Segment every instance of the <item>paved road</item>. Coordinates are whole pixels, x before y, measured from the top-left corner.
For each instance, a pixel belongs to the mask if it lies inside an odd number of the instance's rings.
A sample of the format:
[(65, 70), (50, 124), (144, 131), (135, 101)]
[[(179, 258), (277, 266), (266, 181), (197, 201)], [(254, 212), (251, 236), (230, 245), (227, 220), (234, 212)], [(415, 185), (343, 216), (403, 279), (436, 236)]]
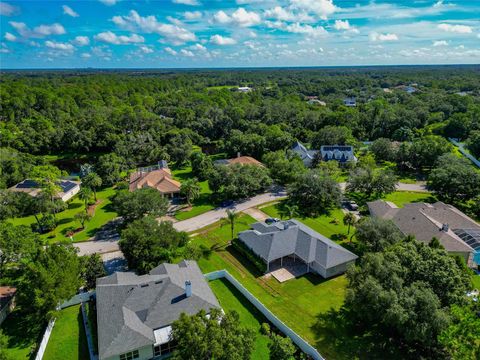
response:
[(189, 232), (200, 229), (206, 226), (214, 223), (227, 216), (226, 214), (226, 210), (234, 207), (238, 213), (247, 209), (252, 208), (264, 203), (281, 199), (286, 197), (286, 192), (282, 191), (273, 193), (271, 192), (258, 195), (242, 202), (236, 202), (233, 206), (225, 208), (218, 208), (192, 218), (174, 223), (173, 225), (177, 230)]
[(118, 242), (119, 238), (111, 238), (113, 239), (105, 240), (88, 241), (84, 242), (74, 243), (74, 246), (79, 249), (78, 256), (85, 255), (89, 255), (95, 253), (101, 254), (115, 252), (119, 250)]

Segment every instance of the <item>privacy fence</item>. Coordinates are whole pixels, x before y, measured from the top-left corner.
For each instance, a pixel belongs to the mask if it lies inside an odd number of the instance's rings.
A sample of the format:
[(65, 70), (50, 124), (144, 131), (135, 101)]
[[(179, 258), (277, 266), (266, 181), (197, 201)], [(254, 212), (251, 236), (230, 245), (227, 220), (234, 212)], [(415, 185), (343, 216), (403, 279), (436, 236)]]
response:
[(286, 325), (277, 317), (254, 296), (226, 270), (220, 270), (205, 274), (205, 277), (209, 280), (214, 280), (224, 278), (227, 280), (251, 302), (272, 324), (287, 336), (304, 352), (316, 360), (325, 360), (318, 351), (304, 340), (296, 333)]

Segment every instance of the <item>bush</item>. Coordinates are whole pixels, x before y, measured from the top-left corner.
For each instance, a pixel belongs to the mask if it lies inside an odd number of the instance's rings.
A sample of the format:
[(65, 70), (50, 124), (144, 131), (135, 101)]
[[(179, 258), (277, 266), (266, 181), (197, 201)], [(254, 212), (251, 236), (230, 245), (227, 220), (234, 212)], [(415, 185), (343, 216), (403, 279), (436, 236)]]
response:
[(271, 328), (270, 330), (270, 325), (267, 323), (263, 323), (261, 324), (261, 328), (260, 330), (261, 334), (268, 336), (270, 336)]
[(266, 265), (260, 257), (255, 254), (238, 239), (234, 239), (231, 243), (234, 249), (237, 251), (251, 262), (261, 273), (265, 273), (267, 271), (267, 267)]

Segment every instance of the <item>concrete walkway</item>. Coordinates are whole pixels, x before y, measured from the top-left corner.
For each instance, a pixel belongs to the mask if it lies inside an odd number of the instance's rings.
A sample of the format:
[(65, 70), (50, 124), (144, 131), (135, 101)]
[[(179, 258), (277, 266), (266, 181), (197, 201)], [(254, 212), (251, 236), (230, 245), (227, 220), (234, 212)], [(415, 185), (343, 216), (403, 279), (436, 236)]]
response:
[(256, 220), (260, 222), (262, 222), (269, 218), (270, 216), (265, 213), (257, 208), (250, 208), (243, 211), (246, 215), (247, 214)]
[(214, 223), (227, 216), (226, 210), (234, 208), (238, 212), (242, 212), (246, 210), (257, 206), (261, 204), (286, 198), (286, 192), (283, 190), (278, 192), (272, 192), (261, 194), (241, 202), (236, 202), (231, 207), (219, 208), (186, 220), (180, 221), (173, 224), (174, 228), (180, 231), (184, 231), (189, 232), (200, 229), (206, 226)]

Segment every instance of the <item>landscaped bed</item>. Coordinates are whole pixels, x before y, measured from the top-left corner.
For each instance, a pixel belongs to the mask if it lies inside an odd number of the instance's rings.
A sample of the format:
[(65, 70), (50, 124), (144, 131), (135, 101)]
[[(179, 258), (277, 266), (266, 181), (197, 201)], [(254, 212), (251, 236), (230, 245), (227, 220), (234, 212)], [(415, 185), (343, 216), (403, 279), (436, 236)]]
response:
[(260, 333), (261, 324), (267, 321), (263, 315), (231, 284), (226, 279), (220, 279), (209, 282), (209, 284), (212, 290), (215, 294), (223, 310), (227, 312), (232, 310), (236, 311), (239, 315), (241, 325), (255, 333), (256, 337), (255, 345), (252, 354), (251, 359), (259, 360), (264, 359), (269, 359), (269, 355), (268, 344), (270, 340), (267, 336)]
[(89, 360), (88, 346), (83, 325), (83, 320), (80, 305), (75, 305), (60, 311), (51, 334), (43, 359), (48, 360)]
[[(115, 195), (115, 191), (111, 186), (97, 192), (98, 203), (95, 207), (94, 214), (90, 220), (85, 224), (86, 228), (82, 231), (78, 232), (73, 235), (73, 242), (79, 242), (86, 241), (93, 237), (98, 230), (109, 221), (115, 218), (117, 215), (111, 207), (111, 196)], [(75, 196), (68, 204), (68, 208), (56, 215), (58, 225), (55, 229), (48, 233), (40, 235), (51, 243), (68, 240), (66, 233), (67, 228), (72, 228), (76, 229), (80, 227), (80, 223), (74, 218), (75, 214), (84, 211), (84, 202)], [(36, 223), (35, 216), (27, 216), (29, 217), (16, 218), (9, 220), (15, 225), (30, 225)]]

